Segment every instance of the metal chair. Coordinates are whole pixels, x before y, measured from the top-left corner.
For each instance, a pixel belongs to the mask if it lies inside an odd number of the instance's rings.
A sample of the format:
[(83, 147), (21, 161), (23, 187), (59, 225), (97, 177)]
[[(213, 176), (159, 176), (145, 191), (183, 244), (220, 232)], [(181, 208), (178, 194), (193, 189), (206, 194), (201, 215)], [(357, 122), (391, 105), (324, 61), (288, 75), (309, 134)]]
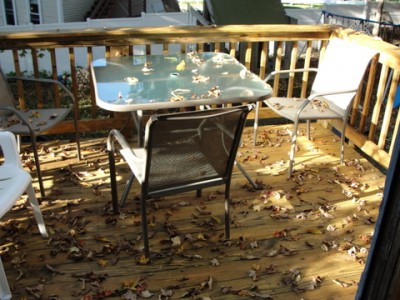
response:
[(229, 204), (231, 175), (247, 115), (254, 105), (241, 106), (161, 115), (153, 115), (146, 124), (144, 146), (143, 148), (132, 148), (118, 130), (111, 130), (107, 142), (107, 148), (109, 152), (111, 186), (114, 213), (118, 213), (119, 209), (117, 190), (115, 163), (115, 148), (114, 141), (116, 140), (121, 147), (119, 151), (131, 169), (132, 175), (125, 188), (121, 203), (124, 203), (134, 178), (136, 178), (141, 186), (141, 220), (143, 229), (144, 251), (146, 257), (150, 256), (147, 223), (146, 203), (148, 199), (194, 190), (200, 195), (201, 189), (225, 184), (225, 236), (228, 240), (230, 235), (229, 222)]
[[(345, 131), (349, 114), (354, 97), (359, 89), (367, 67), (372, 59), (377, 53), (377, 51), (348, 40), (335, 38), (331, 39), (321, 60), (318, 68), (296, 69), (275, 71), (269, 74), (265, 80), (267, 82), (273, 77), (279, 74), (290, 74), (313, 71), (317, 73), (312, 86), (310, 95), (306, 98), (271, 97), (263, 102), (276, 113), (294, 122), (294, 124), (291, 135), (291, 147), (289, 157), (289, 161), (288, 176), (291, 177), (293, 172), (294, 160), (297, 136), (298, 126), (301, 121), (307, 121), (307, 136), (310, 140), (310, 121), (324, 119), (341, 119), (343, 123), (341, 138), (340, 163), (343, 163), (344, 157), (344, 153)], [(257, 104), (256, 113), (256, 125), (258, 122), (258, 116), (259, 104)], [(257, 130), (254, 131), (254, 142), (256, 142), (257, 136)]]
[[(35, 162), (39, 185), (42, 197), (45, 197), (45, 192), (37, 148), (36, 137), (44, 133), (65, 119), (68, 114), (75, 108), (75, 99), (73, 95), (61, 82), (54, 80), (41, 78), (19, 77), (6, 77), (0, 67), (0, 131), (6, 130), (10, 131), (19, 136), (30, 136), (32, 143)], [(18, 109), (7, 80), (16, 80), (31, 81), (51, 84), (55, 84), (65, 91), (71, 101), (71, 106), (64, 108), (49, 108), (24, 110)], [(77, 114), (74, 110), (74, 118), (75, 138), (77, 145), (78, 157), (80, 160), (81, 156), (77, 118)]]
[[(32, 179), (28, 172), (23, 169), (17, 148), (16, 139), (12, 133), (7, 131), (2, 131), (0, 134), (0, 147), (4, 157), (4, 161), (0, 166), (0, 219), (8, 212), (23, 193), (27, 192), (32, 209), (37, 222), (40, 233), (44, 237), (48, 237), (41, 211), (32, 186)], [(11, 293), (0, 257), (0, 299), (11, 299)]]

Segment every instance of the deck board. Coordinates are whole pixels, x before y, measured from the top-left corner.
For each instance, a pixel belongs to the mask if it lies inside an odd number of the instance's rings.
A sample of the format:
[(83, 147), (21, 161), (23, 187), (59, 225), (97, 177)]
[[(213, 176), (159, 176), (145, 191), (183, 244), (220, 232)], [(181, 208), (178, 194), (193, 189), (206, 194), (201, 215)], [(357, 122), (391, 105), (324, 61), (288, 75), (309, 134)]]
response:
[[(42, 153), (42, 165), (48, 197), (42, 200), (41, 206), (50, 235), (50, 239), (42, 239), (30, 212), (21, 199), (16, 207), (2, 218), (0, 239), (2, 244), (2, 258), (15, 299), (36, 299), (25, 289), (43, 283), (43, 291), (36, 292), (44, 299), (96, 299), (96, 295), (106, 290), (113, 291), (120, 289), (124, 282), (141, 280), (156, 300), (162, 288), (174, 291), (171, 299), (178, 299), (188, 294), (190, 289), (199, 293), (193, 299), (265, 299), (267, 294), (274, 299), (353, 299), (367, 257), (361, 251), (368, 250), (383, 193), (385, 175), (350, 147), (346, 147), (345, 157), (346, 165), (339, 165), (339, 138), (318, 124), (313, 124), (313, 141), (307, 141), (304, 136), (299, 137), (294, 177), (289, 180), (286, 173), (289, 144), (287, 132), (291, 125), (273, 125), (260, 127), (258, 145), (254, 147), (251, 140), (252, 130), (246, 127), (238, 159), (252, 177), (263, 186), (262, 190), (253, 191), (243, 176), (235, 167), (232, 184), (231, 239), (229, 243), (223, 240), (223, 187), (204, 190), (201, 198), (196, 198), (194, 192), (169, 197), (152, 202), (149, 206), (150, 234), (151, 251), (164, 253), (166, 257), (153, 257), (149, 265), (138, 265), (142, 252), (140, 217), (137, 200), (138, 186), (134, 185), (120, 216), (114, 216), (110, 210), (110, 193), (107, 156), (105, 152), (105, 138), (82, 141), (84, 160), (76, 161), (74, 145), (56, 141), (40, 144), (46, 145), (49, 153)], [(296, 269), (299, 273), (297, 286), (309, 287), (314, 277), (322, 279), (317, 287), (300, 294), (293, 291), (293, 286), (284, 284), (283, 279), (291, 276)], [(184, 240), (181, 247), (171, 247), (170, 237), (166, 230), (165, 221), (181, 236), (194, 241)], [(128, 169), (121, 161), (118, 167), (119, 190), (123, 188)], [(106, 274), (106, 279), (100, 282), (88, 278), (83, 281), (83, 273)], [(69, 258), (68, 251), (82, 250), (83, 257), (76, 261)], [(212, 287), (201, 287), (212, 277)], [(248, 275), (251, 270), (257, 273), (256, 279)], [(57, 272), (53, 272), (45, 265), (53, 267)], [(121, 299), (120, 295), (106, 298)], [(61, 243), (63, 250), (55, 250)], [(351, 246), (356, 253), (350, 255)]]

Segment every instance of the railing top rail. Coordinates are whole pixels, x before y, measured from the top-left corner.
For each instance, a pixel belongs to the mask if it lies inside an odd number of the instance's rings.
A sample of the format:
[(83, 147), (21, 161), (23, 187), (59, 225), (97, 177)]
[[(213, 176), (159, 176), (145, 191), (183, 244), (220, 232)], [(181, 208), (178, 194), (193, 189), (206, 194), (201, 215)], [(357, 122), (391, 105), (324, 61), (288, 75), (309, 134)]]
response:
[(0, 32), (0, 50), (11, 49), (46, 48), (74, 47), (95, 46), (115, 46), (131, 44), (178, 43), (202, 43), (212, 41), (230, 41), (241, 42), (264, 41), (311, 40), (321, 40), (328, 39), (332, 30), (335, 26), (331, 25), (288, 25), (247, 25), (203, 26), (148, 27), (132, 28), (108, 28), (78, 29), (61, 31), (57, 30), (53, 31), (18, 32)]

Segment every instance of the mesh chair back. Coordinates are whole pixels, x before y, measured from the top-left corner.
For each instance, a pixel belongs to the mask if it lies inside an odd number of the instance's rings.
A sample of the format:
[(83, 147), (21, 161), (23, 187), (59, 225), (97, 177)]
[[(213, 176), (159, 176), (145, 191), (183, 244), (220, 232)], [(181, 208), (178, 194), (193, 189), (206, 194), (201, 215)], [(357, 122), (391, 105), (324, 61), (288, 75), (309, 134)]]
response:
[(10, 112), (3, 110), (1, 110), (1, 106), (9, 106), (14, 107), (14, 102), (12, 93), (4, 75), (1, 69), (0, 67), (0, 117)]
[(157, 116), (153, 116), (147, 124), (145, 142), (145, 148), (147, 152), (147, 158), (144, 182), (142, 186), (143, 191), (149, 195), (154, 194), (167, 194), (187, 190), (191, 190), (224, 183), (230, 179), (233, 166), (246, 118), (251, 106), (242, 106), (233, 108), (215, 109)]
[[(367, 67), (372, 58), (377, 52), (370, 48), (361, 46), (351, 41), (334, 38), (330, 41), (322, 60), (319, 65), (317, 74), (312, 87), (313, 93), (320, 93), (330, 91), (353, 90), (358, 89), (363, 78)], [(343, 111), (338, 113), (343, 114), (354, 97), (355, 93), (324, 96), (324, 99), (329, 101)]]

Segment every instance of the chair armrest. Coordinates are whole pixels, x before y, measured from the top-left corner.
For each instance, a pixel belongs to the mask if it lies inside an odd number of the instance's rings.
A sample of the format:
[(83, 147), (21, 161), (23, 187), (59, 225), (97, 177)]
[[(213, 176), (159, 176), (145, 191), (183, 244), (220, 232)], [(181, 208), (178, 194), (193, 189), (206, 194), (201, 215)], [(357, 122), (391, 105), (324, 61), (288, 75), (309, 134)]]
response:
[(307, 99), (311, 101), (318, 97), (325, 96), (341, 94), (354, 93), (358, 91), (358, 89), (353, 89), (349, 90), (342, 90), (330, 91), (326, 91), (318, 93), (312, 94)]
[(296, 114), (296, 118), (298, 119), (299, 118), (301, 113), (303, 110), (307, 105), (309, 103), (318, 97), (325, 96), (341, 94), (353, 93), (357, 92), (358, 89), (355, 89), (351, 90), (343, 90), (333, 91), (329, 91), (318, 93), (312, 94), (306, 99), (305, 100), (303, 104), (301, 105)]
[(316, 68), (299, 68), (301, 69), (296, 69), (280, 70), (274, 71), (268, 74), (264, 81), (267, 82), (270, 80), (272, 76), (279, 74), (297, 73), (310, 72), (310, 71), (314, 72), (318, 72), (318, 69)]
[(114, 141), (117, 141), (118, 143), (121, 147), (121, 151), (129, 149), (130, 153), (131, 152), (132, 156), (131, 158), (136, 162), (142, 162), (143, 160), (135, 155), (133, 151), (132, 152), (131, 147), (126, 140), (119, 130), (115, 129), (114, 129), (110, 131), (110, 132), (107, 139), (107, 151), (110, 152), (115, 152), (115, 148)]
[(19, 110), (11, 106), (1, 106), (0, 104), (0, 109), (3, 110), (8, 111), (15, 115), (18, 119), (20, 119), (23, 124), (28, 127), (31, 137), (34, 137), (35, 135), (35, 134), (34, 130), (29, 121), (24, 118)]
[(13, 76), (7, 76), (6, 79), (9, 80), (17, 80), (28, 81), (45, 83), (56, 84), (63, 90), (64, 90), (71, 99), (74, 104), (75, 104), (76, 101), (74, 96), (72, 92), (63, 84), (60, 81), (52, 79), (42, 78), (25, 77)]
[[(6, 131), (2, 131), (0, 137), (0, 145), (1, 149), (2, 149), (6, 164), (12, 164), (21, 168), (22, 168), (21, 160), (18, 154), (18, 150), (15, 135), (10, 132)], [(5, 178), (7, 174), (1, 174), (0, 178), (1, 177)]]

